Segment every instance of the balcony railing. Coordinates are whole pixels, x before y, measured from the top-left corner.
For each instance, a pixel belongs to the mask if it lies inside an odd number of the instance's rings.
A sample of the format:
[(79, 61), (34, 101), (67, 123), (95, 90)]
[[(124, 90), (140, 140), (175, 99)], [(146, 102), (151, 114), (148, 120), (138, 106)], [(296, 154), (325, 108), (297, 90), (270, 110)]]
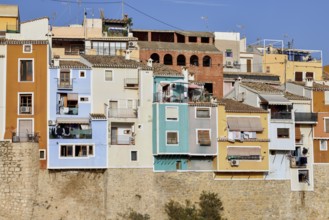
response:
[(211, 93), (199, 95), (194, 95), (189, 97), (185, 97), (184, 94), (172, 95), (166, 92), (156, 92), (158, 93), (154, 93), (153, 98), (154, 102), (170, 102), (179, 103), (198, 102), (210, 102), (212, 98), (212, 94)]
[(288, 120), (292, 119), (292, 113), (290, 112), (271, 112), (271, 119), (275, 119)]
[(62, 115), (78, 115), (78, 107), (60, 107), (59, 110), (59, 114)]
[(290, 167), (293, 168), (305, 168), (307, 164), (307, 157), (303, 157), (293, 156), (290, 159)]
[(83, 129), (85, 130), (79, 129), (74, 129), (68, 128), (70, 129), (60, 128), (49, 128), (49, 138), (52, 139), (92, 139), (92, 129)]
[(58, 84), (58, 89), (62, 89), (71, 90), (73, 89), (73, 84), (71, 80), (69, 81), (60, 81), (59, 79)]
[(125, 88), (138, 88), (139, 85), (138, 78), (125, 78), (124, 80)]
[(110, 108), (108, 117), (111, 118), (137, 118), (138, 116), (138, 111), (137, 109), (127, 108)]
[(12, 141), (13, 143), (28, 142), (33, 142), (38, 143), (39, 141), (39, 134), (37, 133), (13, 133), (12, 136)]
[(316, 123), (318, 119), (318, 114), (316, 113), (302, 113), (296, 112), (295, 115), (295, 121), (298, 122), (312, 122)]
[(133, 136), (125, 135), (116, 135), (111, 137), (111, 145), (135, 145), (135, 140)]

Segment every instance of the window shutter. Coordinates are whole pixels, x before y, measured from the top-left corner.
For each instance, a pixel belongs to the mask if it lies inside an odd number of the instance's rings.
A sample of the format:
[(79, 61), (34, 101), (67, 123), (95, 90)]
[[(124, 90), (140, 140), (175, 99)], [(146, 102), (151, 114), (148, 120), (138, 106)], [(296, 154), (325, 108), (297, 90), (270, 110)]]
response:
[(301, 126), (297, 125), (295, 127), (295, 139), (297, 140), (301, 140), (301, 132), (300, 127)]
[(169, 120), (177, 120), (178, 118), (178, 107), (166, 107), (166, 119)]
[(295, 72), (295, 81), (303, 81), (303, 73), (301, 72)]
[(210, 134), (209, 130), (198, 130), (198, 141), (201, 146), (207, 146), (211, 145)]

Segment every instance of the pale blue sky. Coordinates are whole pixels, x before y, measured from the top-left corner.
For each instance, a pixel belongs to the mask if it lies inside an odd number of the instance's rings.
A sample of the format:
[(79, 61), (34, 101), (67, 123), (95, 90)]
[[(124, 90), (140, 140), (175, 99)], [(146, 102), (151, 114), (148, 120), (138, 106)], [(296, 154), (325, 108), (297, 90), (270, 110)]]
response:
[[(247, 37), (248, 43), (252, 43), (258, 39), (278, 39), (287, 41), (294, 39), (294, 48), (304, 49), (321, 50), (323, 51), (324, 64), (329, 64), (329, 45), (328, 40), (329, 0), (316, 0), (312, 1), (300, 0), (124, 0), (124, 12), (133, 18), (133, 28), (140, 29), (153, 29), (168, 30), (179, 29), (199, 31), (238, 31)], [(19, 4), (21, 19), (22, 21), (45, 16), (49, 16), (51, 25), (65, 25), (82, 22), (84, 8), (86, 8), (90, 18), (93, 13), (95, 18), (99, 18), (99, 9), (103, 9), (106, 17), (111, 18), (121, 18), (122, 11), (121, 0), (6, 0), (0, 0), (1, 4)], [(150, 18), (151, 17), (160, 20), (160, 22)]]

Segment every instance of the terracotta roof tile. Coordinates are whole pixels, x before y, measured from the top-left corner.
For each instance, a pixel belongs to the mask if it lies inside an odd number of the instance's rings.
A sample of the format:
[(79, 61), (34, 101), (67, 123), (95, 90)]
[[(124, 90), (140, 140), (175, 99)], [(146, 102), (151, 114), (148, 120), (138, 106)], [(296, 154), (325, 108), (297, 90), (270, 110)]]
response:
[(166, 65), (157, 63), (154, 63), (153, 66), (153, 75), (166, 76), (183, 76), (183, 74), (182, 73), (175, 70)]
[(47, 44), (49, 43), (48, 40), (21, 40), (5, 39), (1, 39), (0, 41), (0, 45), (5, 45), (3, 44), (12, 45), (16, 45), (31, 44), (38, 45), (43, 44)]
[(105, 114), (94, 113), (90, 113), (90, 115), (91, 119), (98, 120), (106, 120), (107, 119)]
[(192, 102), (187, 103), (189, 104), (189, 106), (204, 107), (217, 107), (218, 104), (217, 103), (205, 102), (194, 102), (196, 103)]
[(78, 61), (65, 61), (61, 60), (60, 62), (59, 60), (59, 66), (54, 66), (53, 64), (50, 68), (68, 68), (72, 69), (70, 68), (77, 69), (89, 69), (91, 68), (86, 65)]
[(297, 85), (303, 86), (304, 88), (309, 89), (315, 91), (329, 91), (329, 86), (327, 85), (322, 84), (314, 82), (313, 81), (313, 86), (311, 87), (305, 85), (305, 82), (290, 81), (289, 83), (291, 83)]
[(289, 100), (310, 100), (312, 99), (302, 96), (298, 96), (300, 95), (293, 94), (289, 92), (285, 92), (284, 97), (288, 99)]
[(267, 84), (266, 83), (248, 82), (242, 82), (241, 85), (248, 87), (250, 89), (263, 94), (283, 94), (283, 91)]
[(110, 56), (92, 55), (82, 55), (82, 57), (91, 63), (93, 67), (98, 68), (139, 68), (139, 67), (145, 70), (152, 70), (152, 67), (149, 67), (144, 64), (143, 63), (132, 60), (128, 60), (123, 57), (119, 56)]
[(267, 113), (267, 111), (260, 108), (255, 107), (230, 99), (223, 99), (219, 100), (219, 103), (224, 103), (225, 105), (225, 110), (228, 112), (239, 112), (244, 113), (242, 112), (249, 113)]
[(138, 45), (141, 50), (156, 50), (175, 51), (187, 51), (204, 52), (221, 54), (222, 52), (219, 51), (214, 45), (208, 44), (199, 44), (193, 43), (195, 44), (189, 43), (191, 44), (180, 43), (160, 42), (154, 42), (138, 41)]

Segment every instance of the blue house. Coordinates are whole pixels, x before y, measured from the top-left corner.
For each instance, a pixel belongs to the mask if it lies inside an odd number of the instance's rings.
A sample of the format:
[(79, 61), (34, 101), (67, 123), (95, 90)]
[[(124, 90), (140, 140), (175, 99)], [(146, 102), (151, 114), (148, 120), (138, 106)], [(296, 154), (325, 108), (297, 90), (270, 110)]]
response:
[(107, 117), (103, 114), (92, 114), (91, 111), (91, 70), (88, 66), (76, 61), (60, 61), (51, 66), (49, 72), (49, 119), (48, 124), (49, 128), (48, 141), (48, 169), (96, 169), (107, 168), (108, 163), (107, 158), (107, 132), (108, 128), (107, 121)]

